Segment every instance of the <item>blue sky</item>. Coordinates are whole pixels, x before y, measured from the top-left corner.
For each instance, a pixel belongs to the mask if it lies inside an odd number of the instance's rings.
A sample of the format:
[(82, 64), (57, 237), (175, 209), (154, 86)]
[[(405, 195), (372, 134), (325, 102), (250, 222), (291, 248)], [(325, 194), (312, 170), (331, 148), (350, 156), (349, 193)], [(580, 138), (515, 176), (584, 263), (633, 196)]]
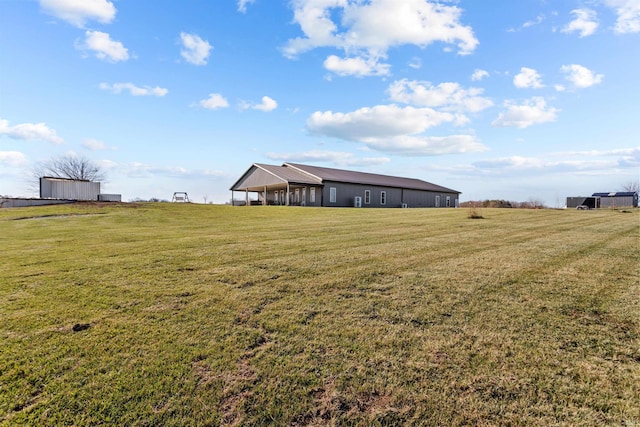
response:
[(493, 1), (357, 0), (0, 0), (0, 195), (35, 196), (31, 171), (39, 162), (65, 155), (80, 155), (98, 163), (109, 173), (101, 191), (122, 194), (124, 200), (156, 197), (169, 200), (175, 191), (186, 191), (194, 202), (226, 203), (232, 195), (228, 189), (252, 163), (280, 164), (287, 161), (422, 179), (462, 191), (461, 201), (495, 198), (519, 201), (541, 200), (551, 207), (562, 206), (566, 197), (616, 190), (640, 178), (640, 0), (497, 0)]

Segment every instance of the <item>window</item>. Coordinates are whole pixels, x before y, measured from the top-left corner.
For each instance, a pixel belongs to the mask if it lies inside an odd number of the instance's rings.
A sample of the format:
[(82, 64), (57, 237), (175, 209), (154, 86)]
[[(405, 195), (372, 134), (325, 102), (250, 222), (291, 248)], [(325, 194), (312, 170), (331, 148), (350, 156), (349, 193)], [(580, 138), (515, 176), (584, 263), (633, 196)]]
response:
[(369, 190), (365, 190), (364, 201), (365, 204), (370, 204), (371, 198), (371, 191)]
[(274, 196), (275, 196), (274, 199), (275, 204), (279, 204), (279, 202), (278, 195), (279, 195), (278, 191), (275, 191)]
[(302, 190), (302, 205), (305, 206), (306, 206), (306, 188), (305, 186)]
[(337, 191), (335, 187), (330, 187), (330, 203), (336, 203), (337, 197), (336, 191), (337, 193)]
[(451, 200), (450, 196), (447, 196), (446, 199), (446, 207), (451, 207)]
[(315, 187), (311, 187), (313, 188), (310, 188), (310, 203), (315, 203), (315, 198), (316, 194), (315, 192), (316, 188)]
[(300, 201), (300, 189), (297, 189), (296, 187), (295, 192), (295, 203), (299, 203)]
[(380, 196), (380, 203), (381, 205), (385, 205), (386, 203), (386, 191), (381, 191)]
[(440, 195), (436, 195), (435, 200), (435, 207), (440, 207)]

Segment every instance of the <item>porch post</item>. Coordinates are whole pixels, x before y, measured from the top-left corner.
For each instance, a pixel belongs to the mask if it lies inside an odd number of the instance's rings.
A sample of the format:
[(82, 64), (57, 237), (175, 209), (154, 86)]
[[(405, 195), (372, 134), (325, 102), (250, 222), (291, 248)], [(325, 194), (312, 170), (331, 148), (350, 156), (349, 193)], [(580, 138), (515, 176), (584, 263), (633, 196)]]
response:
[(286, 200), (286, 205), (289, 206), (290, 198), (290, 186), (288, 182), (287, 181), (287, 185)]
[(263, 206), (266, 206), (267, 204), (267, 188), (268, 187), (264, 186), (264, 190), (263, 194), (264, 194), (263, 202)]
[(249, 200), (248, 189), (249, 188), (245, 189), (245, 206), (249, 206)]

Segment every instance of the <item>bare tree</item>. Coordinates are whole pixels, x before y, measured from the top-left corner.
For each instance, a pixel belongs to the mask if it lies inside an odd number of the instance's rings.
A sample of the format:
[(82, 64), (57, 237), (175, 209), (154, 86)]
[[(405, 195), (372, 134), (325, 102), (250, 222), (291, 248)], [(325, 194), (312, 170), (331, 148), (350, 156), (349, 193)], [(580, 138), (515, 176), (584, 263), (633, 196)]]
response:
[(34, 168), (34, 173), (38, 178), (46, 176), (50, 177), (65, 178), (77, 180), (102, 181), (106, 180), (106, 172), (96, 163), (84, 157), (79, 157), (69, 155), (61, 157), (54, 158), (39, 164)]
[(640, 194), (640, 181), (629, 181), (622, 186), (623, 191), (628, 192), (639, 192)]

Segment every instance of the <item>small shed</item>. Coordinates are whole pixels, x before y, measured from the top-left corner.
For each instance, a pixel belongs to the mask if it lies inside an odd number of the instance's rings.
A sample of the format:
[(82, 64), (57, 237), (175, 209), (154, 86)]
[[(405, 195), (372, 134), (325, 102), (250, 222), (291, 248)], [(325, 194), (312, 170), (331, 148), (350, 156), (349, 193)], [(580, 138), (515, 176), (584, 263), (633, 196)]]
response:
[(40, 180), (40, 198), (47, 199), (61, 199), (70, 200), (97, 201), (100, 193), (100, 183), (87, 180), (79, 180), (55, 177), (42, 177)]
[(638, 192), (611, 192), (607, 193), (593, 193), (592, 196), (600, 199), (600, 208), (607, 208), (638, 207), (638, 203), (639, 199)]

